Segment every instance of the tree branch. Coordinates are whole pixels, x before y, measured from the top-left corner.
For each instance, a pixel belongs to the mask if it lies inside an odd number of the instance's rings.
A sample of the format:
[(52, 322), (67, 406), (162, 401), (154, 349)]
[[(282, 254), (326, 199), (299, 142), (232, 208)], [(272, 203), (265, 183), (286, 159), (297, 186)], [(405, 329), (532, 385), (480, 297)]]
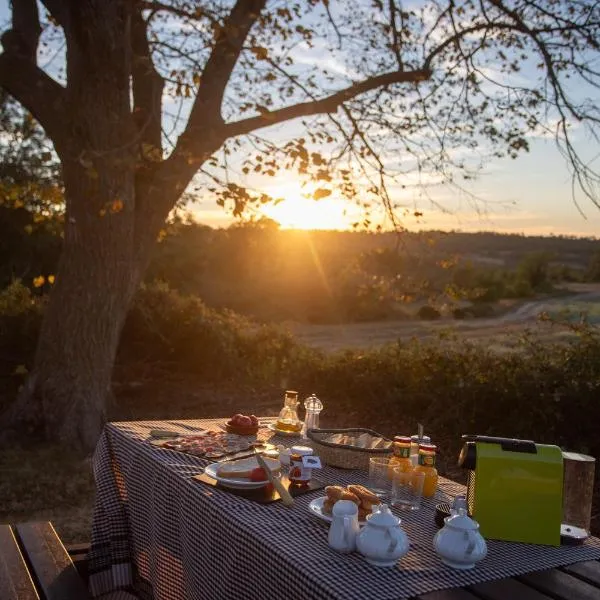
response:
[(153, 153), (152, 160), (162, 159), (161, 116), (161, 106), (164, 81), (155, 68), (152, 60), (150, 48), (147, 37), (147, 27), (141, 13), (141, 9), (138, 5), (133, 11), (131, 31), (132, 55), (132, 86), (134, 105), (134, 118), (139, 134), (142, 151), (144, 155), (144, 144), (149, 145), (148, 149)]
[(238, 0), (216, 37), (215, 45), (202, 73), (200, 86), (190, 116), (186, 129), (179, 140), (184, 144), (195, 135), (209, 123), (213, 125), (222, 123), (221, 106), (226, 87), (249, 32), (266, 4), (266, 0)]
[(145, 0), (141, 0), (140, 5), (143, 10), (147, 10), (153, 12), (165, 12), (181, 18), (199, 20), (197, 19), (206, 18), (214, 24), (218, 24), (217, 18), (203, 8), (197, 8), (193, 11), (182, 9), (175, 6), (171, 6), (159, 1)]
[(37, 45), (41, 31), (36, 0), (12, 0), (12, 28), (3, 34), (1, 40), (4, 51), (0, 56), (0, 85), (29, 111), (35, 117), (55, 143), (58, 152), (68, 133), (63, 116), (66, 112), (64, 88), (42, 71), (36, 64)]
[(225, 90), (249, 32), (266, 4), (266, 0), (238, 0), (216, 35), (215, 44), (203, 70), (197, 95), (191, 110), (190, 115), (185, 131), (181, 134), (171, 155), (161, 166), (155, 177), (165, 182), (170, 180), (185, 188), (199, 167), (224, 141), (221, 108)]
[(41, 32), (38, 9), (36, 0), (13, 0), (12, 5), (12, 29), (4, 33), (2, 37), (2, 44), (5, 51), (19, 56), (32, 62), (36, 62), (36, 56), (38, 43)]
[(63, 0), (41, 0), (41, 2), (46, 8), (49, 12), (52, 17), (66, 30), (68, 23), (68, 9)]
[(465, 36), (474, 33), (482, 31), (490, 31), (494, 29), (514, 30), (516, 29), (515, 25), (511, 23), (499, 22), (488, 23), (486, 22), (459, 30), (439, 44), (430, 52), (426, 59), (424, 64), (425, 68), (429, 69), (434, 59), (440, 54), (449, 46), (457, 42)]
[(390, 72), (364, 80), (324, 98), (297, 104), (273, 111), (267, 111), (258, 116), (226, 124), (223, 129), (226, 138), (246, 134), (257, 129), (300, 117), (335, 112), (346, 101), (366, 92), (382, 87), (398, 83), (414, 83), (426, 80), (432, 75), (428, 69), (409, 71), (396, 71)]

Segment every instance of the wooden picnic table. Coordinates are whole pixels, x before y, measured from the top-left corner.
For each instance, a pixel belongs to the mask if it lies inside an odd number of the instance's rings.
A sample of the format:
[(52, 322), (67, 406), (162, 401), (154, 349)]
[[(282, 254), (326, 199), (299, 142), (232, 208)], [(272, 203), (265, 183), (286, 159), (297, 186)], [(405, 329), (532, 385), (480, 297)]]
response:
[[(316, 489), (296, 498), (293, 507), (287, 508), (280, 503), (260, 504), (200, 480), (209, 460), (152, 445), (149, 434), (152, 429), (180, 428), (182, 433), (222, 429), (224, 419), (168, 422), (124, 422), (108, 424), (94, 456), (97, 494), (89, 567), (92, 596), (98, 597), (125, 587), (146, 600), (281, 598), (288, 600), (505, 600), (600, 600), (600, 540), (592, 538), (583, 545), (566, 548), (513, 543), (488, 540), (488, 557), (472, 571), (456, 571), (442, 564), (431, 545), (437, 529), (434, 520), (436, 502), (448, 502), (465, 487), (441, 477), (435, 498), (423, 499), (420, 511), (402, 513), (402, 525), (411, 540), (411, 549), (393, 569), (378, 569), (369, 564), (357, 552), (340, 556), (327, 543), (327, 525), (310, 511), (309, 503), (324, 493)], [(327, 484), (368, 483), (367, 473), (325, 466), (318, 476)], [(295, 441), (281, 439), (265, 427), (258, 435), (275, 443)]]

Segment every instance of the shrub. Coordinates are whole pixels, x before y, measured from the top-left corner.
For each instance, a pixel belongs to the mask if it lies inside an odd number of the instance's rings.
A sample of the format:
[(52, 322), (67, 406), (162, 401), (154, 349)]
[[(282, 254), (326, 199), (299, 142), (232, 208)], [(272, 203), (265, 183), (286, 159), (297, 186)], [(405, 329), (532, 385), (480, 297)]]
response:
[(43, 302), (41, 298), (33, 295), (20, 281), (16, 281), (0, 292), (0, 357), (0, 395), (3, 401), (0, 405), (0, 410), (6, 401), (15, 394), (32, 362), (40, 326)]
[(418, 318), (425, 320), (435, 320), (440, 318), (441, 314), (438, 310), (433, 307), (428, 305), (423, 305), (425, 306), (420, 307), (417, 313)]
[[(590, 325), (571, 326), (578, 336), (568, 343), (550, 343), (525, 336), (514, 353), (500, 354), (464, 341), (457, 345), (445, 340), (392, 344), (373, 350), (349, 350), (329, 354), (298, 344), (289, 333), (245, 319), (231, 312), (208, 309), (198, 298), (179, 294), (160, 284), (141, 288), (135, 299), (123, 332), (118, 361), (122, 369), (136, 361), (159, 366), (171, 372), (217, 386), (233, 384), (252, 389), (290, 385), (307, 392), (315, 391), (325, 402), (324, 418), (334, 424), (369, 426), (386, 434), (413, 433), (417, 422), (424, 423), (441, 447), (441, 462), (454, 463), (462, 432), (531, 438), (600, 456), (600, 439), (596, 434), (600, 415), (600, 334)], [(16, 390), (15, 366), (31, 362), (43, 304), (17, 282), (0, 294), (0, 349), (7, 358), (2, 363), (2, 375)], [(175, 397), (171, 409), (175, 417), (180, 409)]]
[(483, 303), (476, 303), (464, 309), (467, 316), (477, 318), (485, 318), (494, 317), (495, 313), (493, 306), (489, 304)]
[(210, 309), (197, 297), (183, 295), (171, 289), (165, 284), (155, 284), (140, 287), (127, 318), (121, 338), (119, 360), (126, 362), (136, 361), (162, 363), (174, 371), (194, 375), (206, 381), (236, 380), (277, 378), (286, 362), (292, 360), (301, 349), (290, 334), (274, 326), (261, 325), (232, 311)]

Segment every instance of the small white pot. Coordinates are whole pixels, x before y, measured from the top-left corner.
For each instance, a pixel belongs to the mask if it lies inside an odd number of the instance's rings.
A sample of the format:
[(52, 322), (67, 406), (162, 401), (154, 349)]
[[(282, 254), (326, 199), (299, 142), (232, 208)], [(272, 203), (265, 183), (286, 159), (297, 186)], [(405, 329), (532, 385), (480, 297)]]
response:
[(366, 559), (370, 563), (377, 566), (388, 567), (394, 566), (397, 561), (409, 551), (409, 541), (407, 535), (400, 526), (401, 520), (393, 515), (387, 505), (381, 504), (378, 511), (367, 517), (366, 523), (358, 535), (356, 541), (358, 550)]
[(479, 532), (479, 526), (477, 522), (468, 517), (464, 509), (460, 509), (458, 514), (446, 518), (444, 527), (434, 536), (434, 548), (445, 564), (453, 568), (462, 570), (471, 569), (487, 555), (487, 546), (484, 538)]

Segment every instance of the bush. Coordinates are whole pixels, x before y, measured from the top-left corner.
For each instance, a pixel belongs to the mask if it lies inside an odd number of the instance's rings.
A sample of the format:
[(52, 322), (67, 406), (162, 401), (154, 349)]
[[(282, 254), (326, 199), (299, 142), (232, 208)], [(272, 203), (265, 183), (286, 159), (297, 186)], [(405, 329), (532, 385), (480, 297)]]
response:
[(139, 361), (167, 365), (173, 371), (194, 375), (206, 381), (247, 380), (263, 381), (267, 378), (277, 378), (288, 361), (295, 360), (302, 350), (290, 334), (273, 326), (261, 325), (231, 311), (210, 309), (198, 298), (181, 294), (171, 289), (165, 284), (155, 284), (140, 287), (127, 318), (121, 338), (118, 361), (125, 362)]
[(420, 307), (417, 313), (418, 318), (425, 320), (435, 320), (440, 318), (441, 314), (438, 310), (433, 307), (428, 305), (423, 305), (425, 306)]
[(495, 312), (493, 306), (489, 304), (481, 303), (476, 303), (464, 309), (466, 316), (476, 318), (489, 318), (494, 316)]
[(517, 353), (499, 354), (477, 345), (464, 342), (451, 346), (438, 343), (421, 343), (395, 344), (369, 352), (344, 352), (328, 356), (318, 364), (304, 365), (301, 372), (291, 373), (289, 378), (299, 389), (316, 390), (331, 411), (335, 403), (336, 423), (371, 427), (389, 435), (414, 432), (417, 422), (424, 423), (440, 445), (446, 464), (455, 464), (461, 434), (472, 433), (526, 438), (600, 456), (600, 439), (596, 432), (600, 411), (600, 336), (591, 328), (578, 339), (568, 344), (552, 344), (527, 338), (522, 342)]
[(20, 281), (16, 281), (0, 292), (0, 357), (0, 396), (3, 400), (2, 404), (15, 394), (32, 362), (40, 326), (43, 303), (42, 299), (33, 295)]
[[(441, 460), (454, 464), (462, 432), (530, 438), (540, 442), (554, 443), (600, 457), (600, 439), (597, 434), (600, 411), (600, 333), (591, 325), (573, 326), (579, 336), (568, 343), (554, 344), (525, 336), (515, 353), (499, 354), (467, 341), (452, 345), (449, 341), (397, 343), (373, 350), (350, 350), (329, 354), (298, 344), (289, 333), (255, 323), (228, 311), (209, 310), (198, 298), (179, 294), (160, 284), (142, 288), (137, 294), (123, 332), (118, 361), (121, 370), (136, 362), (160, 366), (167, 371), (218, 386), (233, 384), (252, 389), (289, 385), (308, 392), (315, 391), (326, 404), (325, 416), (337, 425), (358, 425), (374, 428), (386, 434), (413, 433), (418, 421), (425, 424), (441, 447)], [(15, 388), (22, 378), (13, 373), (18, 364), (30, 365), (44, 303), (17, 282), (0, 294), (0, 336), (3, 376)], [(175, 397), (171, 409), (176, 417), (180, 407)]]

